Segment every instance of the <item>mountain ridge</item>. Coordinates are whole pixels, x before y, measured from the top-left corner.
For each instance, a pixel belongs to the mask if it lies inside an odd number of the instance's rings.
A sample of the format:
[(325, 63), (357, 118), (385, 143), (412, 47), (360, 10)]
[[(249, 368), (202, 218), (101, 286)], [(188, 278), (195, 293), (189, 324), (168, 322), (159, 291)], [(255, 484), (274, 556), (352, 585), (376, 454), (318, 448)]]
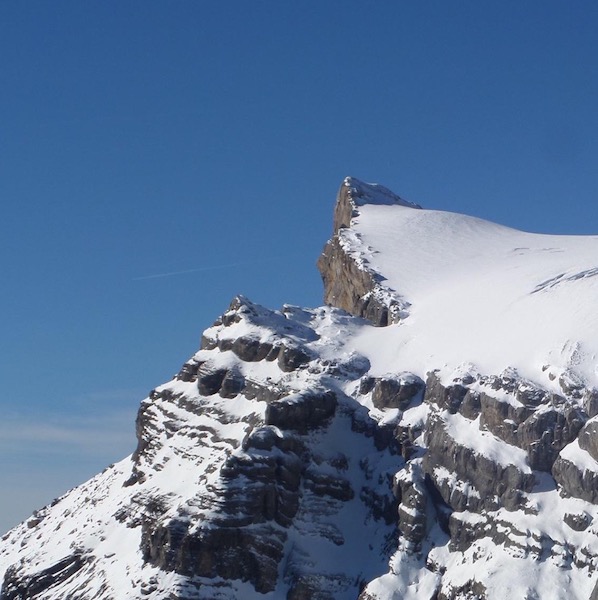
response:
[(598, 238), (528, 234), (470, 217), (423, 209), (380, 186), (348, 178), (341, 185), (335, 208), (333, 235), (319, 260), (327, 306), (309, 309), (287, 305), (275, 312), (239, 296), (202, 336), (201, 346), (172, 380), (153, 390), (141, 404), (136, 423), (138, 444), (134, 454), (66, 494), (5, 535), (0, 542), (1, 599), (72, 600), (286, 598), (290, 600), (459, 600), (517, 598), (598, 599), (598, 400), (595, 365), (597, 321), (590, 308), (598, 293), (593, 260)]

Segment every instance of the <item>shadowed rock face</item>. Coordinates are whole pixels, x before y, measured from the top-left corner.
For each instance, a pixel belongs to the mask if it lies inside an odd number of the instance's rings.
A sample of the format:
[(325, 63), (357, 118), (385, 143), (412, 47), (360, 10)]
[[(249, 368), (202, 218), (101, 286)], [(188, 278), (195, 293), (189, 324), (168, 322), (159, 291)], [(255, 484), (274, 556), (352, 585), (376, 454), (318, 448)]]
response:
[[(424, 460), (424, 469), (436, 483), (444, 501), (455, 510), (467, 510), (475, 512), (486, 510), (495, 510), (502, 506), (510, 510), (521, 508), (524, 502), (522, 492), (530, 492), (535, 482), (533, 474), (523, 472), (513, 465), (502, 465), (453, 439), (447, 430), (443, 420), (440, 416), (432, 418), (426, 431), (426, 439), (429, 447)], [(470, 485), (475, 494), (464, 494), (452, 485), (440, 483), (436, 476), (436, 467), (443, 467), (450, 472), (455, 474), (459, 480)]]
[[(417, 376), (411, 373), (400, 373), (394, 376), (389, 376), (377, 378), (373, 378), (371, 383), (372, 389), (372, 401), (375, 407), (380, 409), (389, 408), (399, 408), (404, 409), (424, 390), (424, 382)], [(362, 380), (362, 388), (364, 383)]]
[[(351, 460), (342, 452), (343, 440), (350, 446), (362, 440), (376, 456), (376, 464), (392, 442), (392, 430), (365, 416), (366, 426), (361, 430), (354, 426), (360, 406), (330, 385), (337, 377), (360, 378), (370, 364), (352, 355), (343, 369), (340, 360), (311, 370), (322, 375), (319, 384), (297, 392), (281, 383), (291, 377), (299, 375), (315, 357), (308, 345), (319, 338), (312, 330), (284, 322), (290, 337), (272, 336), (273, 342), (244, 335), (241, 342), (231, 337), (229, 328), (266, 319), (265, 310), (238, 299), (217, 323), (216, 332), (210, 332), (202, 361), (187, 361), (175, 380), (192, 384), (200, 395), (200, 404), (166, 390), (153, 391), (152, 401), (143, 404), (138, 417), (139, 446), (135, 455), (135, 478), (128, 484), (130, 488), (151, 477), (151, 467), (160, 453), (157, 402), (170, 420), (176, 410), (187, 410), (202, 416), (210, 414), (225, 424), (233, 417), (217, 410), (224, 399), (253, 401), (261, 412), (247, 417), (247, 432), (239, 447), (231, 448), (221, 463), (215, 463), (218, 479), (172, 517), (171, 510), (150, 512), (145, 504), (142, 515), (132, 520), (132, 509), (120, 511), (119, 520), (141, 529), (141, 550), (144, 562), (161, 570), (204, 580), (203, 589), (212, 589), (207, 581), (246, 581), (260, 594), (271, 592), (278, 586), (282, 565), (287, 565), (285, 572), (289, 597), (335, 597), (336, 592), (356, 588), (354, 579), (318, 572), (319, 566), (306, 570), (304, 559), (290, 552), (289, 535), (297, 536), (297, 528), (307, 527), (309, 534), (342, 549), (346, 544), (344, 534), (329, 519), (338, 512), (355, 510), (373, 523), (381, 522), (388, 531), (396, 532), (396, 506), (389, 473), (381, 486), (367, 466)], [(279, 370), (279, 379), (254, 380), (246, 375), (247, 363), (272, 362), (270, 369)], [(314, 445), (314, 439), (325, 438), (329, 429), (342, 430), (337, 453), (327, 456)], [(211, 443), (217, 445), (225, 442), (214, 427), (206, 432)], [(223, 352), (235, 355), (224, 368), (219, 361)], [(278, 361), (270, 361), (268, 348), (277, 348)], [(424, 384), (411, 377), (405, 385), (419, 388)], [(206, 590), (196, 597), (213, 597)], [(383, 437), (386, 445), (378, 446)]]
[(580, 448), (588, 452), (591, 457), (598, 462), (598, 420), (594, 419), (588, 421), (579, 434), (578, 441)]
[(324, 301), (328, 304), (341, 308), (352, 314), (366, 318), (376, 325), (385, 326), (389, 324), (389, 307), (378, 301), (372, 293), (378, 283), (375, 273), (364, 270), (346, 253), (339, 240), (337, 235), (326, 245), (317, 263), (324, 283)]
[(173, 520), (151, 531), (144, 530), (141, 549), (145, 560), (165, 571), (175, 571), (182, 575), (248, 581), (253, 584), (257, 592), (266, 593), (274, 590), (277, 580), (279, 563), (283, 556), (286, 535), (272, 526), (265, 525), (251, 529), (234, 527), (203, 529), (196, 534), (188, 534), (188, 523)]
[[(139, 548), (143, 562), (163, 573), (176, 573), (196, 586), (170, 595), (177, 600), (236, 597), (231, 582), (245, 582), (259, 595), (275, 592), (284, 580), (286, 598), (349, 598), (387, 600), (372, 593), (365, 580), (326, 570), (294, 547), (296, 536), (313, 535), (340, 551), (348, 545), (347, 533), (332, 524), (331, 516), (350, 510), (375, 529), (386, 531), (384, 565), (397, 544), (404, 556), (432, 563), (430, 538), (442, 534), (452, 555), (469, 553), (476, 544), (490, 540), (495, 547), (543, 560), (571, 552), (567, 540), (555, 540), (540, 528), (524, 531), (508, 519), (508, 513), (534, 514), (529, 497), (541, 479), (568, 495), (597, 505), (598, 474), (581, 470), (558, 453), (576, 438), (581, 449), (596, 459), (596, 426), (574, 402), (542, 392), (516, 376), (467, 376), (444, 383), (434, 371), (424, 381), (415, 374), (401, 371), (381, 377), (368, 374), (369, 362), (350, 357), (351, 368), (340, 368), (338, 362), (321, 361), (310, 344), (320, 338), (302, 324), (288, 340), (281, 336), (271, 342), (245, 336), (238, 344), (228, 330), (247, 319), (259, 319), (263, 309), (236, 300), (209, 336), (214, 344), (182, 367), (172, 388), (157, 388), (141, 406), (137, 421), (138, 447), (133, 457), (132, 475), (122, 489), (130, 498), (110, 517), (139, 533)], [(218, 476), (194, 497), (174, 503), (169, 493), (142, 492), (164, 465), (159, 459), (167, 443), (182, 447), (181, 438), (192, 442), (188, 448), (223, 447), (227, 450), (210, 466)], [(17, 563), (6, 572), (1, 600), (54, 598), (50, 591), (71, 585), (86, 568), (93, 574), (97, 557), (77, 552), (54, 564), (32, 571)], [(523, 451), (532, 470), (502, 463), (480, 452), (470, 441), (483, 432), (513, 451)], [(423, 600), (490, 598), (483, 582), (473, 580), (455, 586), (439, 575), (434, 595)], [(288, 371), (267, 356), (275, 348), (299, 348), (309, 360)], [(591, 532), (595, 517), (587, 510), (565, 513), (563, 521), (572, 533)], [(251, 379), (246, 365), (261, 362), (281, 371), (278, 379)], [(245, 431), (242, 439), (223, 439), (216, 423), (229, 424), (236, 418)], [(255, 404), (256, 411), (241, 417), (226, 412), (227, 400), (237, 403), (241, 399)], [(300, 391), (289, 387), (289, 379), (308, 371), (318, 383)], [(372, 455), (354, 462), (344, 450), (362, 442)], [(586, 549), (571, 558), (584, 570), (598, 558)], [(456, 418), (470, 430), (465, 441), (453, 438), (450, 424)], [(354, 382), (354, 398), (347, 397), (334, 383), (346, 377)], [(369, 546), (383, 541), (365, 537), (350, 553), (370, 552)], [(187, 426), (192, 416), (215, 419), (212, 426)], [(317, 444), (327, 444), (330, 435), (337, 452), (326, 456)], [(159, 582), (143, 584), (147, 596), (159, 589)], [(376, 419), (366, 407), (369, 401), (379, 412)], [(178, 384), (187, 384), (194, 394), (179, 391)], [(30, 520), (33, 532), (43, 519)], [(219, 362), (224, 352), (229, 356), (225, 367)], [(389, 464), (390, 471), (380, 471), (378, 464)]]
[(40, 594), (57, 586), (71, 578), (89, 562), (90, 558), (78, 553), (67, 556), (58, 562), (42, 570), (30, 575), (21, 576), (17, 567), (12, 567), (7, 570), (2, 587), (2, 592), (0, 596), (3, 600), (24, 600), (37, 598)]
[(565, 458), (559, 457), (555, 462), (552, 468), (552, 475), (563, 491), (567, 495), (584, 500), (593, 504), (598, 504), (598, 472), (579, 468), (579, 467)]
[(334, 415), (337, 403), (335, 394), (330, 391), (323, 391), (319, 392), (313, 391), (286, 397), (269, 404), (266, 410), (265, 419), (266, 424), (276, 426), (282, 429), (293, 429), (306, 432), (311, 428), (321, 425), (329, 418)]

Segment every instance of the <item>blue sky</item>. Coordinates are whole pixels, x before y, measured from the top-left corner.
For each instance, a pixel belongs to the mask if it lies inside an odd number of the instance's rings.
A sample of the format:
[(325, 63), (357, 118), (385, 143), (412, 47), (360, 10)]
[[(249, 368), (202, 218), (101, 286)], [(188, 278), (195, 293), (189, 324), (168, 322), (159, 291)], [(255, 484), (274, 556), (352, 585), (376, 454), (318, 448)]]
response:
[(0, 398), (0, 530), (6, 529), (67, 489), (133, 450), (135, 409), (148, 391), (171, 377), (198, 346), (200, 334), (239, 292), (274, 309), (285, 303), (314, 306), (321, 302), (322, 287), (314, 263), (330, 232), (335, 193), (346, 174), (381, 183), (425, 207), (467, 213), (533, 232), (598, 234), (596, 199), (598, 188), (598, 4), (588, 1), (331, 2), (54, 1), (0, 1), (0, 196), (3, 200), (0, 266), (2, 275), (0, 367), (4, 391)]

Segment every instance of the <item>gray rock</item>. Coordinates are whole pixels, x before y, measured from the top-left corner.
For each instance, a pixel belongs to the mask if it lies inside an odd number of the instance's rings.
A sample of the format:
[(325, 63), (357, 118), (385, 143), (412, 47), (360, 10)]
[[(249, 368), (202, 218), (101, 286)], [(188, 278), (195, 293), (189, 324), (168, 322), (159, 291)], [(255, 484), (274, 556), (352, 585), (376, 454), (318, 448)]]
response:
[(366, 357), (352, 352), (348, 357), (341, 357), (334, 359), (326, 359), (318, 362), (322, 367), (322, 371), (334, 376), (339, 377), (346, 378), (350, 380), (358, 379), (368, 372), (371, 366), (370, 362)]
[(221, 324), (227, 327), (242, 320), (242, 318), (249, 318), (257, 316), (256, 306), (242, 295), (237, 295), (231, 302), (228, 309), (214, 324), (215, 325)]
[(352, 431), (364, 434), (367, 437), (372, 437), (377, 450), (387, 450), (392, 454), (400, 454), (402, 450), (401, 446), (401, 442), (396, 434), (396, 427), (393, 422), (381, 424), (371, 417), (368, 410), (364, 406), (360, 406), (351, 412), (351, 425)]
[(185, 363), (179, 372), (176, 376), (177, 379), (186, 382), (192, 382), (196, 381), (198, 376), (198, 372), (204, 361), (191, 360)]
[(391, 298), (386, 294), (380, 292), (381, 279), (379, 275), (365, 268), (346, 253), (339, 240), (339, 232), (350, 225), (352, 217), (358, 215), (359, 194), (361, 193), (358, 188), (344, 185), (340, 188), (335, 209), (334, 228), (334, 235), (325, 247), (317, 263), (324, 283), (324, 301), (328, 304), (343, 309), (352, 314), (369, 319), (375, 326), (385, 326), (399, 321), (403, 306), (398, 296)]
[(228, 371), (224, 368), (215, 368), (209, 363), (204, 363), (198, 371), (197, 382), (199, 393), (204, 396), (209, 396), (219, 392), (225, 377)]
[(305, 476), (304, 483), (305, 487), (320, 496), (329, 496), (335, 499), (345, 501), (351, 500), (355, 495), (349, 481), (344, 478), (328, 473), (321, 472), (314, 469), (310, 469), (305, 472)]
[(55, 564), (33, 574), (22, 574), (18, 565), (11, 566), (6, 571), (0, 594), (0, 600), (23, 600), (39, 598), (41, 594), (66, 581), (90, 562), (92, 558), (81, 553), (75, 553), (67, 556)]
[(598, 415), (598, 390), (594, 389), (586, 389), (583, 394), (582, 399), (582, 404), (585, 411), (589, 418), (593, 418), (594, 416)]
[(272, 382), (260, 382), (246, 378), (243, 392), (246, 398), (260, 402), (263, 401), (269, 403), (277, 400), (289, 394), (289, 390)]
[(369, 508), (373, 518), (377, 520), (383, 520), (387, 525), (396, 524), (398, 511), (398, 502), (394, 494), (390, 493), (391, 492), (380, 485), (376, 487), (363, 486), (360, 492), (360, 500)]
[(442, 586), (438, 594), (434, 600), (485, 600), (488, 598), (486, 588), (483, 583), (475, 580), (471, 580), (466, 583), (457, 587), (450, 586), (446, 587)]
[(287, 431), (282, 433), (277, 427), (266, 425), (252, 430), (246, 437), (242, 445), (243, 449), (246, 451), (252, 448), (259, 450), (270, 450), (277, 448), (284, 452), (293, 452), (297, 457), (302, 457), (308, 453), (305, 443), (297, 436)]
[(499, 399), (482, 392), (480, 396), (481, 414), (480, 425), (507, 443), (514, 445), (518, 444), (517, 430), (520, 424), (533, 414), (533, 409), (519, 404), (513, 404), (505, 400)]
[(311, 359), (311, 357), (307, 350), (299, 347), (286, 344), (281, 346), (278, 352), (278, 364), (281, 370), (285, 372), (291, 372), (308, 364)]
[(228, 485), (221, 498), (220, 517), (214, 519), (214, 523), (220, 523), (225, 527), (244, 526), (273, 521), (284, 527), (289, 526), (297, 511), (299, 504), (299, 487), (304, 466), (302, 460), (292, 453), (250, 453), (230, 456), (221, 469), (221, 475)]
[(576, 531), (584, 531), (588, 528), (592, 521), (592, 516), (585, 512), (579, 513), (566, 513), (564, 516), (564, 522), (572, 529)]
[(309, 429), (323, 425), (336, 412), (337, 401), (335, 393), (331, 391), (320, 390), (313, 390), (291, 395), (271, 403), (266, 408), (265, 420), (266, 424), (276, 426), (282, 429), (291, 429), (305, 432)]
[(570, 405), (536, 412), (527, 419), (518, 428), (516, 438), (517, 445), (528, 452), (528, 460), (532, 468), (549, 472), (560, 451), (576, 438), (584, 422), (583, 416), (577, 407)]
[(269, 355), (273, 348), (273, 344), (269, 342), (261, 342), (258, 338), (247, 336), (241, 336), (232, 342), (231, 350), (242, 360), (248, 362), (254, 362), (264, 360)]
[(515, 369), (509, 368), (504, 371), (500, 376), (493, 376), (486, 378), (486, 382), (493, 389), (499, 391), (503, 391), (513, 395), (515, 399), (523, 405), (529, 408), (534, 408), (543, 403), (548, 393), (537, 386), (533, 383), (520, 377)]
[(588, 452), (593, 459), (598, 461), (598, 420), (592, 420), (587, 422), (585, 426), (581, 430), (579, 434), (578, 441), (580, 447)]
[(201, 337), (200, 349), (205, 350), (210, 350), (215, 349), (218, 345), (218, 340), (213, 338), (209, 336), (204, 332)]
[(222, 352), (226, 352), (232, 350), (232, 345), (233, 347), (234, 340), (230, 338), (219, 338), (217, 344), (218, 349)]
[[(524, 506), (523, 492), (531, 491), (535, 482), (533, 474), (523, 472), (513, 465), (501, 465), (465, 446), (459, 444), (448, 434), (443, 421), (437, 414), (430, 418), (425, 437), (428, 449), (424, 459), (424, 469), (440, 492), (444, 501), (455, 510), (467, 509), (476, 512), (483, 510), (495, 510), (501, 506), (509, 510), (515, 510)], [(435, 473), (435, 466), (440, 466), (457, 475), (457, 479), (464, 483), (469, 483), (477, 493), (468, 495), (436, 478)]]
[(405, 409), (409, 404), (424, 388), (424, 382), (417, 376), (411, 373), (402, 373), (392, 376), (387, 376), (375, 379), (373, 386), (372, 397), (372, 402), (376, 408), (398, 408)]
[(465, 552), (475, 541), (484, 537), (488, 537), (488, 533), (485, 529), (485, 523), (480, 523), (472, 524), (459, 518), (459, 513), (454, 513), (449, 517), (450, 549), (453, 552)]
[(394, 430), (394, 435), (396, 443), (398, 443), (399, 449), (401, 454), (405, 460), (409, 460), (413, 456), (416, 451), (416, 446), (415, 442), (422, 432), (422, 427), (409, 425), (405, 426), (398, 424)]
[(221, 384), (219, 391), (219, 395), (224, 398), (233, 398), (239, 394), (245, 388), (245, 380), (242, 374), (236, 370), (232, 369), (226, 372)]
[(561, 486), (561, 490), (567, 495), (585, 500), (594, 504), (598, 504), (598, 473), (588, 469), (582, 471), (573, 463), (559, 456), (554, 463), (552, 469), (552, 474), (556, 482)]
[(424, 481), (424, 475), (419, 465), (410, 464), (401, 474), (397, 482), (396, 496), (399, 503), (398, 508), (398, 528), (402, 536), (413, 544), (414, 550), (419, 550), (426, 535), (427, 513), (427, 493)]
[(186, 576), (198, 576), (212, 579), (218, 577), (225, 579), (235, 579), (250, 582), (258, 592), (265, 593), (273, 591), (277, 583), (279, 565), (284, 553), (286, 533), (268, 524), (247, 528), (230, 527), (201, 529), (190, 534), (187, 521), (172, 520), (153, 529), (146, 526), (142, 529), (141, 550), (145, 561), (166, 571), (173, 571)]
[(473, 390), (468, 390), (463, 399), (458, 409), (458, 412), (465, 417), (471, 420), (475, 420), (481, 413), (481, 394)]
[(461, 404), (468, 393), (468, 389), (464, 386), (458, 383), (447, 386), (442, 385), (436, 372), (429, 372), (425, 387), (426, 389), (424, 399), (425, 402), (435, 405), (442, 409), (446, 409), (453, 414), (457, 412)]
[(454, 512), (449, 519), (449, 529), (451, 537), (449, 547), (450, 551), (465, 552), (476, 541), (486, 538), (490, 539), (494, 545), (515, 549), (522, 554), (532, 557), (536, 560), (540, 560), (546, 553), (547, 548), (552, 548), (555, 542), (546, 536), (530, 530), (520, 530), (511, 522), (498, 518), (492, 514), (484, 514), (481, 519), (473, 521), (461, 518), (461, 513)]
[(299, 506), (302, 475), (309, 456), (303, 443), (295, 436), (281, 433), (276, 427), (264, 426), (253, 430), (245, 439), (242, 452), (231, 454), (220, 469), (222, 484), (218, 499), (206, 526), (192, 527), (186, 517), (165, 520), (153, 519), (147, 513), (142, 522), (142, 553), (146, 561), (166, 571), (174, 571), (182, 575), (241, 580), (250, 582), (258, 592), (265, 593), (272, 591), (276, 585), (280, 562), (283, 556), (286, 539), (285, 528), (291, 525)]
[(309, 575), (302, 575), (293, 579), (285, 600), (335, 600), (334, 595), (330, 592), (322, 590), (324, 577), (319, 577), (311, 574)]
[(369, 376), (361, 378), (363, 379), (360, 381), (359, 390), (359, 395), (365, 395), (372, 391), (376, 382), (376, 378)]

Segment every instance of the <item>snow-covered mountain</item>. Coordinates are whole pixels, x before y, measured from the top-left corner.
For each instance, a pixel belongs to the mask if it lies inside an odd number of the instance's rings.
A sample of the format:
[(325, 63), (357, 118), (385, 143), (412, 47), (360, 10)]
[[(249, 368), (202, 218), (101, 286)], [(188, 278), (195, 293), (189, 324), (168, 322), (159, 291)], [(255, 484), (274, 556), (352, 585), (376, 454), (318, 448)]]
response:
[(201, 348), (172, 379), (142, 401), (137, 420), (138, 446), (135, 453), (36, 513), (0, 540), (1, 600), (265, 599), (316, 600), (598, 599), (598, 315), (598, 237), (551, 236), (524, 233), (466, 216), (424, 209), (403, 200), (385, 188), (348, 178), (341, 186), (335, 210), (334, 233), (319, 260), (327, 306), (311, 309), (286, 306), (275, 312), (239, 296), (202, 337)]

